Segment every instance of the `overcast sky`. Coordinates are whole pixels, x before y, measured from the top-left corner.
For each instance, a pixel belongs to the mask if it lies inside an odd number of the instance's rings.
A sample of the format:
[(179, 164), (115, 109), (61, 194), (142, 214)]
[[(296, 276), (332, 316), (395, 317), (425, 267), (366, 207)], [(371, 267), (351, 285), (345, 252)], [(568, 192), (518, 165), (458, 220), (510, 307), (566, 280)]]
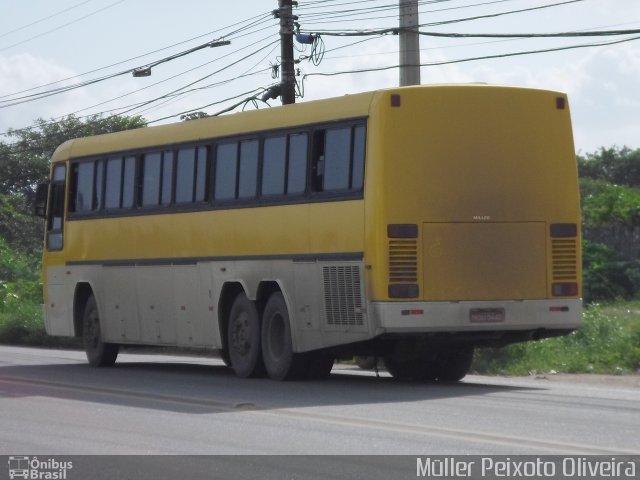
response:
[[(158, 123), (180, 120), (174, 115), (194, 109), (214, 113), (274, 83), (270, 66), (279, 62), (278, 26), (270, 12), (277, 7), (277, 0), (182, 0), (2, 0), (0, 6), (0, 132), (31, 125), (37, 117), (48, 119), (74, 113), (79, 116), (100, 112), (138, 114)], [(640, 39), (613, 45), (422, 67), (422, 84), (479, 82), (553, 89), (569, 93), (577, 152), (593, 152), (600, 146), (640, 147)], [(420, 0), (420, 23), (457, 22), (422, 26), (422, 31), (452, 33), (548, 33), (599, 30), (640, 30), (640, 0)], [(341, 37), (322, 35), (326, 52), (318, 67), (304, 59), (298, 66), (305, 96), (302, 101), (395, 86), (398, 82), (398, 69), (325, 77), (314, 74), (396, 65), (397, 61), (397, 36)], [(296, 12), (303, 31), (344, 31), (397, 27), (397, 0), (300, 0)], [(533, 39), (445, 38), (421, 37), (421, 63), (433, 63), (635, 38), (640, 34), (614, 37)], [(224, 35), (231, 45), (204, 49), (154, 67), (150, 77), (136, 78), (127, 73), (80, 88), (25, 103), (23, 97), (113, 75), (166, 58)], [(506, 13), (561, 3), (566, 4), (515, 13)], [(309, 56), (309, 48), (296, 56)]]

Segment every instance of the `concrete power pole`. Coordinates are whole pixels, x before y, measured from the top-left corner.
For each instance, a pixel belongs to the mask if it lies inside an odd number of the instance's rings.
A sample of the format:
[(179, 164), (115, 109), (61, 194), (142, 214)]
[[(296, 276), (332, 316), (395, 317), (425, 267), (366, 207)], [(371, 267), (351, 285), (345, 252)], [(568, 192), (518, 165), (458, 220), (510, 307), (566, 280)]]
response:
[(417, 85), (421, 84), (420, 73), (420, 40), (418, 32), (419, 19), (418, 10), (418, 0), (399, 0), (399, 44), (400, 86)]
[(281, 86), (281, 100), (283, 105), (295, 103), (295, 69), (293, 47), (294, 23), (294, 17), (292, 13), (292, 7), (295, 2), (292, 0), (279, 0), (280, 35), (281, 37), (281, 73), (282, 77)]

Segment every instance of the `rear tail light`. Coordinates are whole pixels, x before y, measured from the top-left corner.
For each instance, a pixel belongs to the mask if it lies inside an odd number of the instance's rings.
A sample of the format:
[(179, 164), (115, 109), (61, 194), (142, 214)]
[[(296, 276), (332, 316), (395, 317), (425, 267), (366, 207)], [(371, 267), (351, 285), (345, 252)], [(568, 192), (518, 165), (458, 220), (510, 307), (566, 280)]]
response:
[(552, 293), (554, 297), (573, 297), (578, 296), (578, 283), (553, 283), (552, 288)]
[(388, 294), (389, 298), (417, 298), (419, 295), (419, 289), (418, 285), (412, 284), (392, 284), (388, 286)]

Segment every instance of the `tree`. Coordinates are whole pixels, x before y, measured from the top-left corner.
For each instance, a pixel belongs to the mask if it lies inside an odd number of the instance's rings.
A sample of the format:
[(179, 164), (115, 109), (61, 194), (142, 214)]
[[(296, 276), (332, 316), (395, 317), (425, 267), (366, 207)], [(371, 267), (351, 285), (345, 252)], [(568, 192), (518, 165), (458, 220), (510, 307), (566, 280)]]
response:
[(57, 147), (66, 141), (75, 138), (122, 131), (146, 126), (146, 121), (140, 116), (131, 117), (111, 116), (105, 118), (95, 115), (83, 120), (71, 115), (58, 121), (46, 121), (41, 118), (36, 120), (36, 127), (27, 129), (9, 130), (8, 134), (9, 138), (14, 140), (10, 145), (2, 144), (0, 150), (0, 192), (5, 194), (20, 193), (29, 195), (34, 191), (35, 185), (46, 180), (49, 166), (49, 160)]
[(608, 148), (601, 147), (596, 153), (589, 153), (584, 156), (578, 156), (578, 166), (580, 177), (606, 181), (618, 185), (624, 185), (632, 187), (640, 187), (640, 149), (631, 149), (627, 147), (620, 148), (615, 146)]
[(127, 130), (146, 126), (146, 120), (140, 116), (130, 117), (115, 116), (103, 117), (96, 115), (82, 120), (72, 115), (57, 121), (46, 121), (40, 118), (35, 123), (35, 127), (26, 129), (9, 130), (8, 137), (12, 142), (8, 143), (0, 142), (0, 237), (5, 239), (11, 247), (19, 251), (30, 253), (36, 252), (40, 247), (43, 236), (41, 220), (30, 216), (36, 184), (47, 181), (49, 169), (49, 161), (56, 148), (61, 144), (70, 139)]
[(209, 117), (209, 116), (206, 112), (198, 111), (199, 112), (194, 112), (186, 114), (180, 116), (180, 120), (184, 121), (188, 121), (200, 119)]

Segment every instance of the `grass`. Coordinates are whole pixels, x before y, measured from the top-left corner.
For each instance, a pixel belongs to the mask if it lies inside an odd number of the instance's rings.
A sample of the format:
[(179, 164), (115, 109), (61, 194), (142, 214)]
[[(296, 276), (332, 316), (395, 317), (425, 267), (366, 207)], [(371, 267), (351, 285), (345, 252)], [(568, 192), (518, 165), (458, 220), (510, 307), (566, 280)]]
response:
[(511, 345), (501, 349), (483, 349), (478, 351), (474, 360), (473, 368), (475, 372), (483, 374), (520, 375), (531, 373), (579, 373), (626, 374), (637, 373), (640, 368), (640, 300), (630, 302), (617, 302), (606, 305), (591, 305), (585, 309), (582, 325), (577, 331), (567, 336)]

